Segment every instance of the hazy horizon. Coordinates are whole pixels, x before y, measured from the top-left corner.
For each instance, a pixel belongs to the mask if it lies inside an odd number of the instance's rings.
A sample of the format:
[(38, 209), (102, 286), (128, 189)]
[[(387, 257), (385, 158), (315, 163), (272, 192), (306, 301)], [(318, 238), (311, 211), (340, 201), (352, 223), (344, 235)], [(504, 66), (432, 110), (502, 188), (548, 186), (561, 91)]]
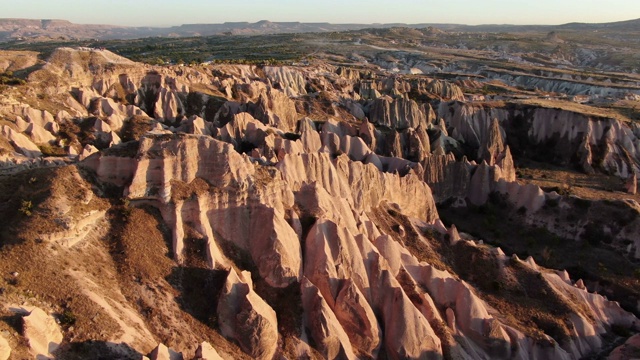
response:
[(198, 23), (253, 22), (264, 20), (275, 22), (305, 22), (341, 24), (352, 23), (366, 24), (383, 23), (404, 23), (409, 24), (430, 23), (479, 25), (485, 24), (540, 25), (556, 25), (573, 22), (598, 23), (622, 21), (640, 18), (640, 1), (628, 0), (611, 0), (604, 6), (601, 0), (588, 0), (574, 1), (540, 0), (536, 2), (517, 0), (487, 0), (482, 2), (466, 0), (450, 0), (445, 4), (430, 0), (400, 0), (392, 4), (378, 0), (366, 1), (362, 0), (346, 1), (329, 0), (322, 2), (279, 0), (268, 2), (253, 0), (238, 0), (234, 2), (195, 0), (184, 1), (178, 4), (167, 0), (140, 0), (133, 2), (124, 0), (98, 1), (63, 0), (59, 1), (23, 0), (19, 2), (0, 0), (3, 10), (2, 18), (56, 19), (68, 20), (78, 24), (97, 24), (131, 26), (150, 26), (159, 27)]

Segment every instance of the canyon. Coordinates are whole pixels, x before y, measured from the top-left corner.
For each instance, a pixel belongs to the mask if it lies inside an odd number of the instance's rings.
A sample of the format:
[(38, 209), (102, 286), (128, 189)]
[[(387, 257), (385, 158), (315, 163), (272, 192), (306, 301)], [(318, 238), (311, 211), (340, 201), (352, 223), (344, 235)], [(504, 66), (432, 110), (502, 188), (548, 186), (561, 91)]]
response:
[(41, 53), (21, 50), (0, 51), (0, 71), (9, 79), (0, 92), (0, 228), (0, 358), (236, 359), (313, 358), (350, 359), (575, 359), (634, 355), (640, 327), (640, 210), (637, 180), (640, 175), (640, 127), (635, 111), (640, 81), (632, 74), (559, 75), (558, 69), (541, 74), (521, 63), (522, 74), (466, 65), (461, 53), (435, 60), (408, 50), (371, 49), (356, 55), (319, 52), (303, 61), (284, 64), (215, 63), (156, 65), (134, 61), (105, 48), (69, 46)]

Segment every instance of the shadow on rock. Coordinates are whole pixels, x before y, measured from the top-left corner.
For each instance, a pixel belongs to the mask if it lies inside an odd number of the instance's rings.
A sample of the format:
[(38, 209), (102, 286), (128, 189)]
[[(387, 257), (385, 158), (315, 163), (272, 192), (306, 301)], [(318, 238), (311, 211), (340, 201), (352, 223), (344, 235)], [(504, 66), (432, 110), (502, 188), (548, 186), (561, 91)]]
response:
[(216, 312), (219, 295), (227, 276), (227, 272), (223, 270), (215, 270), (197, 267), (175, 267), (167, 278), (167, 280), (180, 294), (177, 299), (181, 309), (188, 313), (201, 322), (213, 328), (217, 329), (217, 317)]

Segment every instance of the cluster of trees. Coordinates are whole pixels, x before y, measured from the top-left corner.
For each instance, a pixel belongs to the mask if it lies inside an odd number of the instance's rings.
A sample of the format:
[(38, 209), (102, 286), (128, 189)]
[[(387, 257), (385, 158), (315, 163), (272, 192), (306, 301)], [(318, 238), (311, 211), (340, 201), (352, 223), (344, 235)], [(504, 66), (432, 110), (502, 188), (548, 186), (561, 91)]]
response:
[(26, 84), (26, 80), (14, 76), (13, 72), (9, 71), (7, 71), (3, 73), (0, 73), (0, 85), (22, 85)]

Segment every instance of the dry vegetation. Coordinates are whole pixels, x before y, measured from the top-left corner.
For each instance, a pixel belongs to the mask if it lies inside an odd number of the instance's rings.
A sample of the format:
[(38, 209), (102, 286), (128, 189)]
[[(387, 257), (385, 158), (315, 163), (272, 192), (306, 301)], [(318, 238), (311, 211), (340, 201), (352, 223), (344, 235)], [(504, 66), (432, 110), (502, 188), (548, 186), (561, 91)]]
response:
[(211, 190), (211, 186), (202, 178), (196, 178), (188, 184), (179, 180), (171, 179), (171, 197), (173, 201), (180, 201), (189, 199), (201, 194), (209, 192)]
[[(384, 205), (369, 212), (368, 216), (374, 221), (381, 231), (392, 236), (395, 240), (399, 242), (405, 247), (420, 261), (426, 262), (443, 271), (445, 270), (455, 274), (447, 259), (450, 254), (444, 241), (440, 241), (441, 235), (432, 232), (419, 234), (409, 218), (403, 214), (389, 206)], [(400, 236), (401, 229), (405, 233), (404, 237)], [(425, 242), (424, 237), (430, 238), (431, 241)]]
[(123, 125), (121, 131), (120, 136), (123, 142), (133, 141), (131, 140), (139, 141), (142, 135), (143, 135), (152, 129), (152, 125), (153, 123), (152, 119), (147, 116), (135, 115), (126, 121)]
[(105, 210), (109, 207), (107, 201), (91, 195), (91, 186), (83, 182), (81, 173), (74, 166), (68, 166), (52, 169), (37, 169), (0, 177), (0, 216), (5, 220), (0, 226), (1, 245), (12, 244), (26, 240), (40, 240), (42, 235), (66, 230), (62, 218), (77, 219), (92, 211)]

